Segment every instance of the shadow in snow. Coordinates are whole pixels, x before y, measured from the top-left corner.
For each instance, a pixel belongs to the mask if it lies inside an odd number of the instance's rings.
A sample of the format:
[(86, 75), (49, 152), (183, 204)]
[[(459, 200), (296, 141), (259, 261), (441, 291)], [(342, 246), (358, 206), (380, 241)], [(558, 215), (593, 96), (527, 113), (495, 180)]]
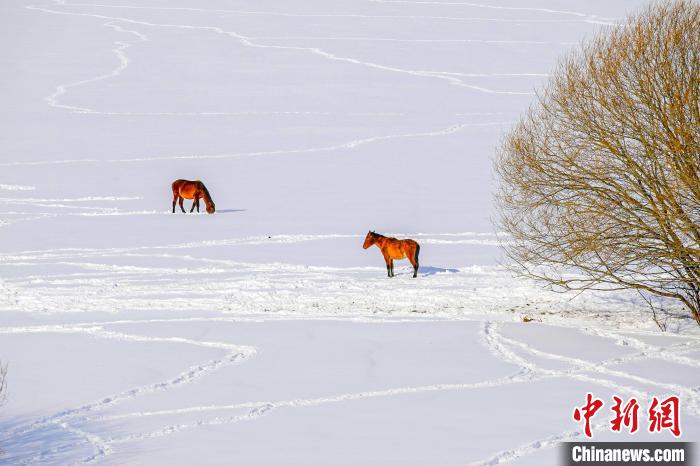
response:
[(33, 419), (14, 418), (0, 423), (0, 465), (8, 465), (46, 461), (52, 462), (56, 464), (70, 462), (69, 460), (76, 455), (82, 455), (91, 454), (94, 449), (87, 440), (73, 433), (69, 432), (55, 424), (49, 424), (21, 433), (13, 433), (13, 431), (19, 430), (30, 425)]
[(217, 209), (215, 213), (228, 213), (243, 212), (247, 210), (245, 209)]
[(425, 275), (432, 275), (440, 273), (456, 273), (460, 270), (457, 269), (428, 266), (419, 266), (418, 273)]

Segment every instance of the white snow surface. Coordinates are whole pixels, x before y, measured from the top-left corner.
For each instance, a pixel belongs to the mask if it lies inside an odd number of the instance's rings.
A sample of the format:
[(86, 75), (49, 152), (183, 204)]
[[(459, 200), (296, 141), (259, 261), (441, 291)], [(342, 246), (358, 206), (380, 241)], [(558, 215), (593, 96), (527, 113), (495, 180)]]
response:
[[(509, 274), (497, 246), (509, 238), (493, 229), (491, 158), (505, 131), (531, 104), (561, 55), (602, 29), (613, 27), (641, 1), (499, 0), (475, 2), (394, 0), (207, 0), (120, 0), (114, 3), (6, 0), (0, 4), (1, 58), (0, 164), (0, 361), (9, 364), (7, 401), (0, 409), (0, 464), (222, 464), (367, 465), (555, 464), (558, 442), (584, 438), (570, 415), (589, 391), (606, 400), (606, 413), (596, 416), (595, 440), (672, 440), (671, 434), (613, 434), (608, 430), (610, 396), (639, 397), (643, 410), (651, 396), (681, 396), (683, 440), (700, 438), (700, 380), (697, 327), (671, 304), (661, 318), (669, 328), (660, 333), (641, 298), (630, 293), (559, 294)], [(397, 276), (389, 280), (379, 251), (360, 247), (368, 229), (421, 242), (419, 278), (413, 280), (406, 261), (397, 263)], [(217, 204), (215, 215), (171, 213), (170, 183), (176, 178), (203, 179)]]

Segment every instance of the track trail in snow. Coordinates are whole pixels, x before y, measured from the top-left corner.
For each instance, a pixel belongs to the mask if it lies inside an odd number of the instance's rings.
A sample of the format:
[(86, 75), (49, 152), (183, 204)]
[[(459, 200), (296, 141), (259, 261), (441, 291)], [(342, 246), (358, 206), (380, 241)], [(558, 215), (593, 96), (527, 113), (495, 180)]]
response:
[[(632, 360), (651, 359), (660, 354), (672, 355), (677, 347), (682, 352), (687, 343), (664, 348), (643, 343), (643, 351), (620, 357), (598, 362), (593, 362), (538, 350), (523, 342), (502, 336), (498, 331), (499, 323), (487, 322), (484, 326), (484, 341), (492, 353), (501, 359), (521, 367), (520, 371), (532, 381), (548, 377), (557, 377), (568, 378), (613, 389), (618, 393), (636, 397), (641, 400), (648, 400), (658, 391), (646, 391), (639, 386), (650, 386), (663, 389), (667, 393), (679, 393), (686, 403), (687, 412), (696, 417), (700, 417), (698, 406), (700, 395), (696, 387), (687, 387), (675, 384), (663, 384), (610, 367)], [(469, 464), (482, 466), (508, 463), (531, 454), (556, 447), (562, 442), (576, 441), (584, 438), (581, 429), (578, 428), (548, 436), (513, 448), (505, 449), (487, 458)], [(565, 370), (554, 370), (541, 368), (526, 359), (525, 354), (533, 355), (547, 359), (568, 363), (572, 368)], [(603, 421), (595, 421), (592, 425), (592, 432), (602, 432), (609, 428), (610, 419)], [(614, 332), (593, 331), (595, 335), (619, 341), (621, 337)], [(684, 361), (691, 367), (695, 365), (695, 361)], [(621, 383), (619, 379), (627, 379), (628, 383)], [(672, 357), (677, 362), (684, 358), (676, 359)]]
[[(264, 11), (220, 9), (211, 9), (188, 7), (174, 7), (140, 6), (111, 4), (79, 3), (70, 3), (70, 6), (111, 8), (118, 9), (152, 10), (161, 11), (178, 11), (235, 14), (240, 15), (255, 15), (310, 18), (322, 18), (335, 17), (346, 18), (350, 17), (373, 18), (435, 18), (442, 19), (446, 17), (436, 16), (401, 16), (345, 14), (305, 14)], [(572, 21), (592, 22), (598, 25), (597, 20), (602, 24), (610, 25), (614, 24), (610, 18), (601, 18), (597, 16), (569, 10), (559, 10), (544, 8), (498, 6), (474, 3), (458, 2), (433, 2), (401, 0), (367, 0), (368, 2), (381, 3), (400, 3), (417, 5), (421, 4), (440, 5), (462, 5), (482, 9), (540, 12), (544, 13), (572, 16), (580, 18)], [(503, 20), (503, 18), (463, 18), (452, 18), (458, 20), (471, 20), (496, 21)], [(561, 22), (555, 19), (551, 22)]]
[[(42, 6), (30, 5), (25, 8), (50, 14), (95, 18), (108, 21), (103, 24), (119, 32), (124, 32), (136, 35), (138, 42), (145, 42), (149, 40), (147, 36), (141, 33), (119, 27), (117, 23), (124, 23), (136, 26), (170, 28), (185, 30), (205, 31), (228, 36), (238, 41), (243, 46), (271, 50), (291, 51), (309, 53), (327, 60), (337, 61), (387, 72), (399, 73), (424, 78), (433, 78), (442, 80), (453, 85), (484, 93), (519, 95), (532, 95), (531, 92), (496, 90), (464, 82), (461, 78), (470, 76), (451, 72), (406, 69), (337, 55), (317, 47), (304, 47), (287, 45), (267, 44), (256, 42), (251, 38), (234, 31), (229, 31), (217, 26), (200, 26), (185, 24), (156, 23), (120, 16), (110, 16), (101, 14), (81, 13), (51, 9)], [(109, 73), (72, 83), (57, 86), (56, 91), (45, 99), (51, 107), (62, 108), (80, 113), (101, 114), (97, 110), (60, 104), (57, 99), (66, 93), (67, 89), (118, 76), (128, 67), (129, 61), (124, 51), (135, 43), (116, 42), (117, 46), (113, 51), (119, 61), (119, 65)], [(56, 5), (62, 7), (72, 6), (63, 0), (54, 0)], [(523, 76), (523, 73), (510, 73), (509, 76)], [(472, 18), (472, 20), (490, 20), (486, 18)], [(524, 75), (533, 75), (531, 72)], [(89, 6), (84, 4), (80, 6)]]
[[(82, 462), (88, 463), (108, 454), (111, 450), (107, 441), (96, 435), (87, 433), (69, 424), (73, 419), (79, 416), (86, 418), (86, 414), (101, 410), (144, 395), (167, 391), (183, 385), (193, 383), (210, 373), (231, 365), (240, 363), (255, 356), (256, 350), (252, 347), (236, 345), (224, 342), (195, 340), (177, 337), (153, 337), (110, 331), (101, 326), (90, 325), (54, 326), (16, 328), (0, 328), (0, 334), (5, 333), (15, 334), (22, 333), (69, 333), (82, 334), (97, 338), (102, 338), (127, 342), (170, 343), (182, 344), (222, 350), (225, 354), (219, 358), (202, 362), (169, 379), (142, 386), (134, 387), (128, 390), (110, 395), (91, 403), (56, 413), (10, 432), (9, 437), (26, 435), (34, 431), (38, 431), (50, 425), (57, 425), (68, 432), (75, 433), (94, 446), (97, 453)], [(41, 451), (29, 458), (19, 464), (34, 464), (47, 458), (51, 451)]]
[(135, 36), (138, 41), (128, 42), (118, 41), (114, 44), (118, 46), (112, 50), (119, 62), (118, 66), (108, 73), (87, 79), (81, 80), (73, 83), (57, 86), (55, 92), (46, 97), (45, 100), (50, 107), (73, 111), (79, 113), (91, 113), (90, 109), (63, 104), (59, 103), (59, 98), (68, 92), (69, 89), (88, 84), (119, 76), (129, 65), (129, 60), (126, 54), (126, 50), (130, 47), (140, 42), (144, 42), (148, 40), (147, 36), (136, 31), (123, 28), (115, 22), (109, 21), (103, 24), (118, 33), (127, 33)]
[(521, 11), (572, 16), (581, 18), (577, 20), (591, 23), (611, 26), (617, 24), (613, 18), (606, 18), (571, 10), (565, 10), (546, 8), (493, 5), (480, 3), (453, 1), (415, 0), (366, 0), (375, 3), (417, 5), (431, 5), (454, 6), (463, 6), (481, 9), (501, 10), (510, 11)]
[[(442, 129), (429, 131), (375, 136), (351, 140), (337, 144), (314, 147), (293, 148), (273, 150), (212, 154), (189, 154), (143, 157), (118, 158), (114, 159), (76, 159), (41, 161), (14, 162), (0, 163), (0, 166), (31, 166), (65, 164), (105, 164), (151, 162), (182, 160), (209, 160), (243, 158), (267, 156), (284, 156), (304, 154), (320, 154), (346, 150), (352, 150), (358, 147), (377, 142), (401, 139), (426, 138), (445, 136), (463, 131), (467, 128), (490, 127), (507, 127), (511, 122), (505, 121), (498, 121), (496, 122), (466, 123), (454, 124)], [(22, 202), (22, 198), (6, 198), (6, 202)]]
[[(688, 414), (698, 417), (698, 394), (695, 387), (686, 387), (676, 384), (663, 384), (612, 368), (625, 362), (664, 355), (677, 363), (693, 366), (695, 362), (681, 356), (690, 346), (686, 341), (662, 348), (639, 341), (638, 352), (599, 362), (593, 362), (539, 350), (523, 342), (502, 335), (499, 322), (484, 321), (480, 334), (481, 343), (496, 358), (514, 366), (515, 372), (508, 376), (477, 382), (398, 387), (381, 390), (336, 394), (317, 398), (280, 400), (255, 400), (227, 405), (190, 406), (158, 411), (142, 411), (103, 415), (101, 411), (146, 394), (157, 394), (177, 389), (181, 385), (193, 383), (228, 365), (243, 363), (255, 364), (254, 355), (258, 349), (219, 341), (203, 341), (177, 337), (152, 337), (108, 330), (110, 326), (132, 323), (177, 323), (217, 321), (239, 321), (241, 317), (213, 318), (133, 320), (96, 323), (90, 322), (65, 325), (0, 328), (0, 334), (71, 333), (126, 342), (173, 343), (218, 349), (224, 353), (223, 357), (198, 364), (171, 378), (106, 396), (92, 403), (65, 410), (16, 429), (9, 436), (27, 436), (51, 426), (55, 426), (80, 438), (80, 442), (52, 447), (23, 460), (18, 464), (29, 464), (52, 459), (54, 455), (76, 448), (86, 443), (92, 446), (94, 453), (80, 462), (88, 464), (111, 454), (115, 445), (158, 438), (190, 429), (249, 421), (273, 414), (277, 411), (338, 403), (360, 402), (367, 399), (400, 396), (431, 392), (476, 390), (552, 379), (567, 378), (613, 389), (620, 393), (648, 400), (652, 394), (643, 387), (650, 387), (680, 394), (687, 403)], [(559, 442), (575, 440), (582, 435), (580, 430), (570, 430), (497, 452), (493, 456), (473, 463), (483, 465), (498, 464), (511, 461), (556, 446)], [(162, 417), (167, 422), (157, 429), (113, 437), (98, 436), (84, 429), (91, 424), (110, 421)], [(526, 358), (531, 355), (566, 363), (567, 369), (546, 369)], [(632, 339), (615, 333), (593, 330), (594, 335), (617, 341), (621, 338)], [(200, 419), (177, 423), (168, 420), (179, 415), (199, 415)], [(608, 420), (594, 425), (594, 431), (605, 431)], [(378, 319), (377, 323), (396, 322)]]
[[(621, 328), (610, 331), (602, 317), (583, 327), (599, 309), (629, 309), (630, 301), (613, 302), (600, 298), (566, 307), (558, 297), (546, 300), (538, 287), (514, 285), (511, 276), (501, 267), (466, 266), (459, 268), (424, 267), (419, 282), (379, 281), (383, 267), (346, 267), (232, 260), (204, 253), (220, 248), (316, 244), (362, 239), (360, 234), (341, 232), (321, 234), (286, 234), (191, 240), (155, 245), (106, 248), (75, 247), (36, 249), (0, 253), (0, 266), (13, 270), (11, 277), (0, 280), (0, 308), (49, 319), (58, 313), (90, 312), (90, 321), (39, 325), (0, 326), (0, 335), (36, 335), (65, 334), (88, 339), (215, 350), (219, 356), (202, 360), (164, 378), (114, 392), (22, 423), (0, 437), (38, 439), (44, 434), (60, 432), (56, 442), (17, 460), (19, 465), (49, 461), (60, 462), (65, 456), (89, 446), (90, 453), (79, 461), (88, 465), (115, 454), (119, 447), (205, 427), (250, 422), (285, 411), (429, 393), (467, 392), (560, 379), (577, 381), (643, 398), (665, 391), (681, 394), (687, 414), (700, 417), (700, 391), (696, 387), (650, 379), (620, 367), (629, 362), (662, 361), (697, 370), (700, 364), (690, 353), (696, 351), (698, 336), (668, 336), (674, 343), (656, 346), (643, 340), (651, 334), (634, 328), (638, 314), (621, 318)], [(283, 320), (334, 320), (383, 325), (405, 322), (476, 320), (483, 323), (478, 338), (490, 356), (513, 367), (512, 374), (473, 382), (403, 385), (367, 390), (328, 393), (321, 396), (258, 399), (220, 404), (182, 405), (168, 409), (150, 410), (126, 409), (131, 401), (170, 394), (243, 364), (253, 365), (263, 348), (212, 339), (180, 336), (178, 331), (154, 337), (114, 329), (127, 324), (146, 328), (162, 324), (181, 328), (193, 323), (213, 325), (240, 322), (260, 323)], [(188, 34), (217, 35), (265, 53), (287, 52), (390, 74), (459, 87), (479, 95), (531, 96), (520, 89), (504, 90), (473, 84), (472, 77), (546, 77), (548, 73), (516, 69), (506, 73), (469, 73), (394, 66), (331, 52), (323, 47), (290, 45), (292, 40), (378, 42), (427, 42), (486, 43), (501, 46), (552, 46), (550, 41), (491, 39), (405, 39), (386, 37), (250, 36), (219, 26), (146, 21), (135, 17), (67, 11), (71, 8), (94, 8), (100, 10), (165, 11), (271, 17), (424, 20), (470, 23), (596, 24), (610, 26), (615, 20), (577, 11), (541, 8), (497, 6), (466, 2), (371, 0), (367, 3), (461, 6), (482, 10), (503, 10), (545, 14), (544, 18), (520, 19), (479, 16), (433, 15), (307, 14), (261, 11), (71, 3), (55, 0), (51, 7), (32, 5), (25, 7), (37, 13), (99, 20), (104, 28), (126, 38), (112, 43), (116, 65), (110, 70), (82, 80), (57, 85), (44, 100), (49, 108), (87, 116), (220, 117), (337, 115), (342, 113), (287, 110), (263, 112), (208, 112), (114, 111), (70, 104), (71, 96), (84, 86), (122, 79), (133, 64), (128, 53), (138, 46), (155, 44), (158, 29), (173, 29)], [(96, 164), (135, 164), (179, 160), (201, 161), (245, 157), (285, 156), (343, 151), (385, 141), (440, 138), (481, 127), (509, 125), (502, 112), (470, 112), (453, 115), (494, 117), (497, 121), (464, 122), (461, 117), (449, 125), (417, 131), (370, 135), (333, 144), (228, 153), (190, 153), (147, 156), (1, 162), (3, 167)], [(170, 215), (168, 211), (121, 209), (122, 203), (142, 199), (137, 196), (42, 197), (21, 195), (42, 187), (23, 184), (0, 184), (0, 204), (18, 211), (4, 213), (9, 220), (0, 220), (0, 228), (21, 221), (32, 221), (61, 216), (145, 216)], [(548, 320), (555, 326), (579, 327), (584, 335), (606, 339), (633, 352), (598, 362), (540, 349), (534, 345), (503, 334), (503, 326), (523, 315), (563, 310), (564, 318)], [(483, 465), (510, 462), (554, 447), (559, 442), (581, 438), (580, 430), (571, 429), (503, 448), (474, 463)], [(508, 240), (497, 234), (445, 231), (434, 233), (391, 233), (397, 236), (414, 236), (426, 245), (467, 245), (491, 247)], [(192, 314), (170, 318), (123, 318), (120, 311), (179, 309), (187, 305)], [(114, 421), (126, 422), (128, 432), (95, 434), (95, 430)], [(345, 116), (402, 118), (404, 113), (346, 112)], [(114, 320), (97, 321), (93, 313), (104, 308), (114, 309)], [(211, 279), (208, 285), (188, 287), (193, 277)], [(499, 288), (517, 291), (509, 298), (493, 294)], [(565, 368), (549, 369), (538, 361), (556, 362)], [(154, 427), (142, 428), (136, 421), (155, 420)], [(525, 298), (532, 307), (514, 310)], [(605, 431), (606, 421), (594, 425), (595, 431)], [(198, 311), (218, 314), (206, 317), (198, 316)], [(147, 265), (151, 261), (166, 261), (165, 265)], [(188, 288), (187, 297), (177, 290)], [(394, 298), (399, 290), (405, 299)]]

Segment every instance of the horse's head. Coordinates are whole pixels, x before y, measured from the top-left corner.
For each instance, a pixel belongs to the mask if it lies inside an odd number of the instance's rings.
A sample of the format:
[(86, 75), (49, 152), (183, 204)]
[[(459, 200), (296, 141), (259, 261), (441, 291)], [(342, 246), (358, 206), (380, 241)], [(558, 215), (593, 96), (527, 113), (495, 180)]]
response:
[(203, 198), (206, 205), (206, 210), (208, 214), (213, 214), (215, 211), (215, 204), (208, 190), (205, 185), (201, 181), (197, 181), (199, 187), (203, 193)]
[(376, 240), (376, 235), (377, 234), (372, 231), (368, 231), (368, 232), (363, 244), (363, 249), (367, 249), (368, 248), (374, 244)]

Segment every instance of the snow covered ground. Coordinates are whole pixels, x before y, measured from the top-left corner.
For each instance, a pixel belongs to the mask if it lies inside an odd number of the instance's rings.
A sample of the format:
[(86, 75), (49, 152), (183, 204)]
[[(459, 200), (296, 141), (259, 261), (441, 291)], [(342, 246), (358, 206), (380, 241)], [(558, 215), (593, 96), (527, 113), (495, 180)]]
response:
[[(637, 8), (641, 1), (496, 0), (482, 3), (400, 0), (324, 0), (289, 2), (278, 0), (121, 0), (117, 3), (9, 0), (0, 3), (1, 62), (0, 151), (0, 360), (9, 363), (9, 400), (0, 410), (0, 463), (13, 464), (460, 464), (554, 464), (557, 441), (581, 439), (581, 428), (570, 417), (589, 391), (602, 398), (680, 395), (684, 440), (700, 437), (700, 333), (689, 319), (669, 317), (667, 333), (660, 333), (638, 297), (624, 293), (572, 296), (552, 293), (513, 277), (500, 265), (498, 242), (506, 239), (493, 230), (491, 157), (504, 131), (527, 109), (561, 53)], [(422, 244), (420, 277), (411, 280), (407, 263), (397, 263), (397, 277), (389, 280), (379, 251), (360, 248), (367, 229), (418, 240)], [(170, 182), (177, 178), (203, 179), (216, 201), (217, 214), (171, 214)], [(607, 431), (608, 413), (596, 417), (596, 441), (627, 438)], [(670, 439), (672, 435), (639, 433), (629, 439)]]

